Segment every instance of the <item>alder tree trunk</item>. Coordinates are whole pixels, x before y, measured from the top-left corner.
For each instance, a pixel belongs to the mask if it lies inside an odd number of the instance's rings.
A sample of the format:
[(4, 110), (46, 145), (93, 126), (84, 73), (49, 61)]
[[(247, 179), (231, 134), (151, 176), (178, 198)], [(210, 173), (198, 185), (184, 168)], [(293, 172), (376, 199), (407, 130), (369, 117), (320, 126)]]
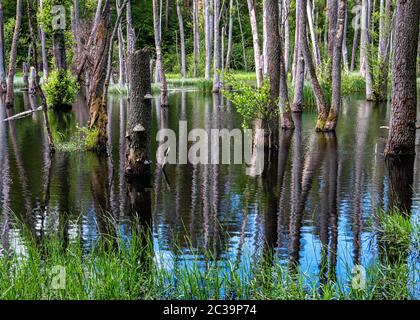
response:
[(419, 25), (420, 7), (417, 0), (398, 0), (396, 9), (395, 32), (393, 47), (392, 70), (392, 99), (391, 122), (389, 134), (385, 152), (386, 157), (393, 157), (397, 158), (412, 157), (415, 155), (416, 121), (417, 119), (417, 98), (416, 75), (416, 69), (417, 49), (419, 33)]
[(153, 13), (155, 41), (156, 52), (156, 56), (158, 67), (158, 71), (160, 76), (161, 98), (160, 97), (161, 106), (164, 107), (168, 106), (168, 94), (166, 78), (163, 62), (163, 55), (161, 45), (161, 38), (159, 18), (158, 4), (157, 0), (153, 0)]
[(220, 69), (220, 21), (218, 17), (219, 17), (220, 9), (220, 0), (214, 0), (214, 19), (213, 17), (214, 23), (214, 39), (213, 70), (214, 73), (213, 78), (213, 87), (212, 92), (217, 94), (220, 90), (220, 73), (219, 75)]
[(211, 63), (212, 46), (211, 39), (211, 28), (212, 30), (211, 21), (211, 5), (210, 0), (204, 0), (204, 24), (205, 46), (206, 50), (205, 65), (205, 79), (210, 79)]
[(12, 43), (10, 51), (9, 68), (8, 72), (7, 89), (6, 100), (5, 101), (6, 107), (13, 107), (14, 103), (14, 80), (16, 64), (18, 43), (22, 20), (22, 0), (17, 0), (16, 5), (16, 20), (13, 37)]
[[(295, 83), (294, 92), (294, 97), (292, 105), (292, 112), (303, 112), (303, 92), (305, 76), (305, 64), (303, 56), (302, 48), (302, 44), (299, 40), (299, 33), (300, 23), (299, 23), (302, 18), (302, 13), (298, 10), (295, 12), (299, 15), (296, 18), (296, 27), (297, 29), (296, 34), (298, 35), (297, 40), (295, 44), (295, 48), (296, 54), (295, 59), (298, 59), (294, 63), (295, 66), (294, 71), (294, 85)], [(301, 0), (296, 1), (299, 9)]]
[(0, 94), (6, 91), (7, 84), (6, 75), (6, 59), (5, 44), (4, 23), (3, 2), (3, 0), (0, 0)]
[(150, 150), (151, 112), (152, 110), (150, 97), (151, 93), (151, 78), (149, 64), (149, 55), (148, 50), (144, 49), (135, 52), (129, 57), (130, 80), (129, 101), (126, 140), (127, 138), (126, 151), (126, 157), (125, 174), (128, 176), (146, 176), (150, 174)]
[(176, 1), (176, 9), (179, 25), (180, 34), (181, 48), (181, 70), (182, 78), (185, 79), (186, 77), (186, 63), (185, 42), (185, 38), (184, 25), (181, 6), (180, 1)]
[(260, 87), (262, 86), (263, 78), (263, 71), (261, 67), (260, 60), (260, 48), (258, 32), (257, 22), (254, 4), (254, 0), (247, 0), (248, 7), (250, 19), (252, 35), (253, 40), (254, 56), (255, 69), (257, 81), (257, 86)]

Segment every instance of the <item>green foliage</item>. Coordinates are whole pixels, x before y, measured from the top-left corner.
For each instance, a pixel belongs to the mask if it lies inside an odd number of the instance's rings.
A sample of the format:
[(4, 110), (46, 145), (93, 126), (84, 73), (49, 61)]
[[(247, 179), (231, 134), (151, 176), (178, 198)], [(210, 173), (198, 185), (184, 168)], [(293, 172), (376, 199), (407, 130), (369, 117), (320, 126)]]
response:
[(63, 152), (82, 152), (92, 150), (96, 148), (98, 133), (98, 129), (90, 129), (86, 127), (80, 127), (76, 126), (76, 129), (73, 134), (65, 139), (56, 140), (56, 150)]
[(53, 6), (58, 5), (63, 5), (66, 10), (66, 27), (68, 28), (71, 22), (70, 15), (71, 8), (72, 4), (72, 0), (43, 0), (43, 9), (39, 8), (37, 15), (38, 20), (39, 24), (43, 27), (44, 32), (48, 35), (52, 34), (54, 31), (52, 27), (53, 18), (52, 9), (53, 11)]
[(270, 85), (268, 80), (264, 80), (263, 85), (257, 88), (253, 86), (246, 81), (242, 81), (235, 78), (234, 74), (227, 73), (225, 76), (225, 86), (232, 89), (224, 91), (225, 96), (234, 104), (239, 114), (241, 114), (243, 118), (243, 126), (246, 128), (251, 120), (258, 119), (268, 120), (278, 112), (278, 108), (275, 108), (274, 112), (269, 108), (270, 102)]
[(52, 71), (49, 76), (48, 81), (43, 86), (44, 92), (45, 90), (48, 105), (55, 108), (65, 105), (71, 105), (74, 101), (77, 94), (79, 90), (79, 85), (76, 78), (72, 75), (70, 71), (60, 70), (62, 71)]

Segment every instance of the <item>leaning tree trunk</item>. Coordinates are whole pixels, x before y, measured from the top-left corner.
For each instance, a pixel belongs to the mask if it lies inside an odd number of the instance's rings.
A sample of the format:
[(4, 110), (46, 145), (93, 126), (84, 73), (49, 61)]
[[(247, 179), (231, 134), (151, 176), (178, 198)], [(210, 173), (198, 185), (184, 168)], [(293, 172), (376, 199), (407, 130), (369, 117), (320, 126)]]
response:
[(301, 18), (299, 21), (299, 28), (300, 30), (299, 35), (299, 39), (301, 48), (305, 63), (307, 67), (311, 84), (315, 97), (317, 105), (318, 113), (318, 118), (316, 126), (316, 131), (322, 131), (328, 116), (329, 110), (327, 103), (325, 99), (324, 94), (318, 80), (312, 57), (309, 48), (306, 31), (306, 19), (307, 21), (306, 12), (306, 0), (301, 0), (300, 4)]
[(0, 94), (4, 92), (5, 91), (7, 86), (6, 75), (6, 58), (5, 45), (4, 24), (3, 4), (3, 0), (0, 0)]
[(392, 71), (392, 100), (391, 123), (387, 145), (385, 151), (386, 157), (407, 157), (415, 155), (416, 122), (417, 116), (417, 103), (416, 70), (417, 45), (419, 34), (419, 25), (420, 7), (417, 0), (398, 0), (396, 9), (395, 34), (393, 46)]
[(153, 0), (153, 13), (155, 41), (157, 64), (160, 66), (158, 71), (160, 75), (161, 99), (160, 97), (161, 106), (168, 106), (168, 94), (166, 78), (163, 62), (163, 57), (161, 45), (161, 35), (160, 31), (159, 18), (158, 5), (157, 0)]
[(17, 56), (17, 49), (22, 19), (22, 0), (17, 0), (16, 7), (16, 21), (15, 25), (13, 38), (11, 47), (10, 52), (9, 69), (8, 74), (7, 89), (6, 102), (5, 100), (6, 107), (12, 107), (14, 103), (14, 93), (13, 91), (16, 62)]
[(130, 72), (130, 85), (127, 129), (126, 138), (127, 140), (125, 173), (129, 176), (146, 176), (150, 174), (150, 141), (151, 119), (151, 102), (150, 98), (151, 90), (151, 78), (149, 68), (149, 55), (147, 50), (143, 49), (132, 54), (129, 59), (129, 69), (134, 72)]
[(185, 79), (186, 77), (186, 63), (185, 42), (185, 38), (184, 25), (181, 6), (180, 1), (176, 0), (176, 9), (179, 25), (180, 34), (181, 50), (181, 70), (182, 78)]
[(308, 22), (311, 39), (313, 52), (314, 60), (316, 69), (319, 69), (321, 65), (321, 59), (319, 47), (316, 32), (316, 30), (312, 13), (310, 2), (307, 2), (307, 8)]
[(111, 30), (110, 17), (110, 7), (109, 0), (107, 0), (97, 28), (95, 43), (94, 65), (91, 77), (88, 104), (90, 112), (89, 129), (97, 131), (97, 140), (93, 149), (99, 153), (105, 152), (107, 144), (107, 125), (108, 121), (107, 108), (107, 99), (103, 96), (106, 94), (105, 85), (107, 76), (108, 58), (110, 47)]
[(345, 24), (346, 4), (346, 0), (339, 0), (338, 6), (338, 10), (336, 28), (337, 28), (334, 43), (334, 49), (332, 65), (332, 93), (331, 106), (328, 118), (323, 131), (334, 131), (336, 127), (341, 103), (341, 69), (342, 55), (343, 39)]
[(257, 22), (254, 4), (254, 0), (247, 0), (249, 12), (251, 26), (253, 42), (254, 53), (254, 57), (255, 69), (257, 81), (257, 87), (262, 87), (263, 77), (262, 73), (263, 71), (260, 64), (260, 49), (258, 33)]
[(213, 87), (212, 92), (217, 94), (220, 90), (220, 73), (219, 75), (220, 69), (220, 21), (218, 17), (219, 17), (220, 9), (220, 0), (214, 0), (214, 38), (213, 71), (214, 72), (213, 79)]

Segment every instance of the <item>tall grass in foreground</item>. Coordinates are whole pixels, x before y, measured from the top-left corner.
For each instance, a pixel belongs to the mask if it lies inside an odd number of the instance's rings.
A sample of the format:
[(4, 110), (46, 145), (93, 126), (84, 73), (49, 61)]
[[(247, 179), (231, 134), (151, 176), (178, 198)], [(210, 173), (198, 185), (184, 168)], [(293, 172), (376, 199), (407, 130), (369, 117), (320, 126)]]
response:
[[(35, 241), (28, 235), (24, 251), (15, 252), (4, 250), (0, 252), (0, 299), (218, 299), (222, 298), (227, 299), (401, 299), (412, 298), (409, 288), (408, 266), (404, 257), (399, 261), (391, 261), (385, 258), (369, 267), (367, 271), (367, 285), (365, 290), (353, 289), (351, 278), (341, 284), (331, 278), (321, 282), (315, 281), (299, 269), (281, 265), (269, 254), (252, 261), (219, 261), (209, 252), (205, 252), (198, 258), (169, 267), (167, 262), (159, 254), (154, 252), (153, 242), (150, 234), (141, 234), (134, 232), (129, 240), (119, 237), (101, 236), (89, 251), (84, 250), (79, 239), (68, 244), (55, 235), (49, 235), (41, 241)], [(52, 285), (57, 275), (54, 271), (55, 266), (65, 266), (65, 289), (55, 289)]]

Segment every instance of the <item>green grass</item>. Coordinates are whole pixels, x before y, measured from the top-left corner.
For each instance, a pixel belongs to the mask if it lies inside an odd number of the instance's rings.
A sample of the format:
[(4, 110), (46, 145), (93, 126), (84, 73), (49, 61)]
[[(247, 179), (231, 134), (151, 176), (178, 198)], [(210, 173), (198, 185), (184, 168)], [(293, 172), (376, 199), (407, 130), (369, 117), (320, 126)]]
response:
[(55, 139), (55, 147), (57, 151), (62, 152), (82, 152), (95, 149), (96, 144), (97, 140), (98, 132), (97, 130), (91, 130), (85, 127), (79, 128), (81, 127), (76, 127), (76, 131), (68, 138), (63, 137), (62, 139)]
[[(87, 253), (83, 248), (78, 237), (65, 246), (58, 233), (45, 235), (42, 241), (34, 241), (29, 232), (25, 232), (25, 250), (15, 252), (0, 250), (0, 299), (221, 299), (332, 299), (402, 299), (411, 298), (407, 286), (402, 284), (408, 279), (408, 268), (406, 263), (394, 264), (385, 262), (371, 265), (367, 271), (367, 290), (357, 290), (350, 288), (351, 278), (341, 284), (330, 278), (321, 284), (313, 280), (301, 270), (294, 271), (272, 260), (268, 255), (252, 261), (219, 261), (209, 252), (203, 252), (190, 248), (191, 252), (200, 254), (205, 257), (205, 261), (194, 258), (184, 265), (174, 263), (173, 267), (164, 269), (162, 259), (155, 255), (150, 235), (146, 233), (133, 233), (129, 240), (124, 240), (120, 237), (101, 236)], [(65, 289), (53, 289), (52, 284), (57, 273), (53, 271), (56, 266), (65, 266)], [(390, 232), (395, 232), (395, 228), (391, 228)]]

